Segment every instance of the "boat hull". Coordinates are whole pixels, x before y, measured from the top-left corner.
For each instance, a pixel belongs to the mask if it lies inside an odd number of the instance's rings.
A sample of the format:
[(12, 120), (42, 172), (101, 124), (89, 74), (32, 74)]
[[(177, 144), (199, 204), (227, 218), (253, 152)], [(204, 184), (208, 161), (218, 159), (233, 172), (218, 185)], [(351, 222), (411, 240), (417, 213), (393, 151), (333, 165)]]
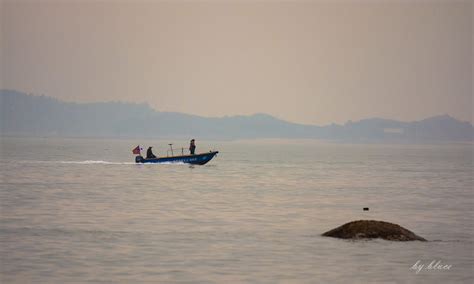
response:
[(192, 155), (175, 156), (169, 157), (163, 157), (148, 159), (144, 158), (141, 156), (137, 156), (135, 160), (136, 163), (184, 163), (196, 165), (203, 165), (210, 161), (219, 151), (211, 151), (211, 152)]

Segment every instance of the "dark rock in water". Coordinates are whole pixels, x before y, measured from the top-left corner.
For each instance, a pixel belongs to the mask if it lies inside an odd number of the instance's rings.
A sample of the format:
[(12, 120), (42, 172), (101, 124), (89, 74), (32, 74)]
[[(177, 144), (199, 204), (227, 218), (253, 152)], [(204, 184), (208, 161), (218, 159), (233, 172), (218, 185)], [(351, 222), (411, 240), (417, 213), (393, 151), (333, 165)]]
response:
[(396, 224), (381, 221), (367, 220), (360, 220), (347, 223), (321, 235), (325, 236), (346, 239), (363, 239), (380, 238), (392, 241), (414, 241), (412, 240), (426, 241), (427, 240), (402, 227)]

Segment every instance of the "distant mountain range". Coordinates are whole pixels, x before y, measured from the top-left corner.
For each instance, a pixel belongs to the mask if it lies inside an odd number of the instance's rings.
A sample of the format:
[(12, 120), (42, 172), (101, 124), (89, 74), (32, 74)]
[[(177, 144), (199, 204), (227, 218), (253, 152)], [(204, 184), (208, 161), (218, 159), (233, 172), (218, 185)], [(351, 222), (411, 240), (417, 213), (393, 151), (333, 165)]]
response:
[(377, 118), (366, 119), (355, 122), (348, 122), (343, 125), (334, 124), (323, 126), (297, 124), (281, 120), (266, 114), (257, 114), (249, 116), (237, 116), (210, 118), (180, 113), (156, 111), (146, 104), (139, 104), (115, 102), (95, 103), (70, 103), (44, 96), (34, 96), (11, 90), (0, 90), (0, 135), (5, 136), (54, 136), (89, 137), (180, 138), (187, 139), (191, 137), (202, 139), (239, 139), (272, 138), (297, 139), (304, 138), (359, 142), (422, 142), (474, 141), (474, 130), (471, 122), (463, 122), (446, 115), (437, 116), (414, 122), (406, 122)]

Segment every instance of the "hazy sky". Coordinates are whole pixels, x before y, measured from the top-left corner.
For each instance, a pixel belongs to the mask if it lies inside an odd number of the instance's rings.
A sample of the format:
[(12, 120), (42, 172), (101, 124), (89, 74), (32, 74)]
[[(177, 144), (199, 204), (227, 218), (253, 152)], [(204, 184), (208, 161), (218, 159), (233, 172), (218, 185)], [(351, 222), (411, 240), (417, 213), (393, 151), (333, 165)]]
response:
[(187, 2), (131, 1), (1, 1), (1, 87), (59, 98), (63, 100), (83, 102), (116, 100), (134, 102), (147, 102), (157, 110), (182, 112), (208, 116), (265, 113), (290, 121), (315, 124), (337, 123), (375, 116), (406, 120), (413, 120), (447, 113), (463, 120), (472, 121), (473, 100), (473, 40), (473, 1), (288, 1), (284, 2), (262, 1)]

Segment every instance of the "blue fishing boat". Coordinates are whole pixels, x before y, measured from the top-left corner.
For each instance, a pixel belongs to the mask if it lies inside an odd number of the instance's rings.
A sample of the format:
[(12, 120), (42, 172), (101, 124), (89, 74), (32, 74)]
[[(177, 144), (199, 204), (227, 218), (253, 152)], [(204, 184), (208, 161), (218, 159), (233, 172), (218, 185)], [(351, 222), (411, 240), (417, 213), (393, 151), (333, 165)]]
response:
[(152, 158), (148, 159), (141, 156), (136, 156), (135, 161), (137, 163), (184, 163), (196, 165), (203, 165), (210, 161), (219, 151), (210, 151), (210, 152), (191, 155), (184, 155), (176, 156), (162, 157)]
[[(184, 148), (181, 148), (181, 155), (175, 156), (173, 150), (172, 144), (169, 144), (171, 149), (171, 156), (162, 157), (146, 158), (142, 157), (140, 152), (141, 148), (138, 146), (132, 150), (133, 153), (139, 155), (135, 157), (135, 163), (184, 163), (196, 165), (203, 165), (210, 161), (219, 151), (211, 151), (203, 153), (197, 154), (185, 155), (183, 154)], [(170, 154), (169, 150), (167, 154)]]

